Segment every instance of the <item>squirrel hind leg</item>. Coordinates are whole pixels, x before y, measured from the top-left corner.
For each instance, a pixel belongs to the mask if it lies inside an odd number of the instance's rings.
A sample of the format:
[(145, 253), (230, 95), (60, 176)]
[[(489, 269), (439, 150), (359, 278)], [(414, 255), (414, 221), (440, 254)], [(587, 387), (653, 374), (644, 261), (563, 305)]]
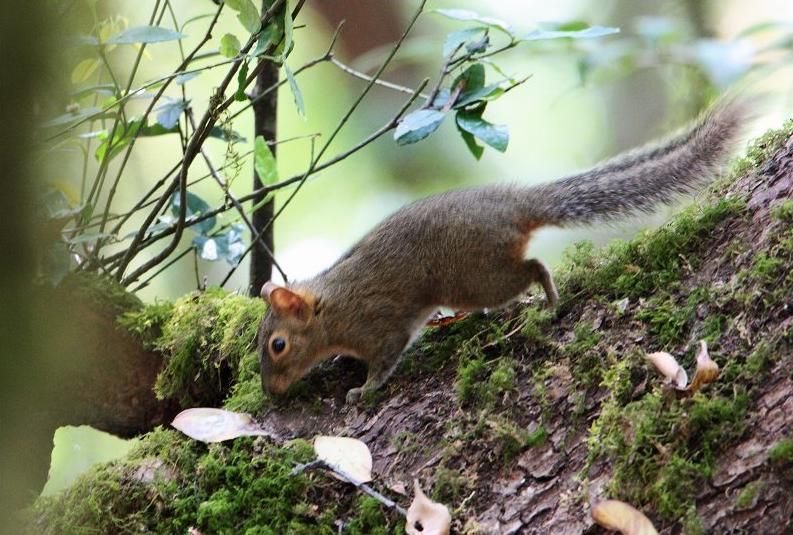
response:
[(525, 262), (526, 267), (531, 273), (532, 281), (539, 283), (542, 287), (546, 295), (546, 308), (554, 308), (558, 302), (559, 297), (557, 289), (550, 272), (546, 266), (540, 261), (536, 259), (530, 259)]
[(481, 282), (479, 308), (498, 308), (516, 300), (535, 283), (541, 284), (547, 299), (547, 307), (552, 308), (558, 301), (558, 293), (550, 272), (544, 264), (536, 259), (522, 259), (517, 262), (511, 259), (499, 266), (491, 276)]

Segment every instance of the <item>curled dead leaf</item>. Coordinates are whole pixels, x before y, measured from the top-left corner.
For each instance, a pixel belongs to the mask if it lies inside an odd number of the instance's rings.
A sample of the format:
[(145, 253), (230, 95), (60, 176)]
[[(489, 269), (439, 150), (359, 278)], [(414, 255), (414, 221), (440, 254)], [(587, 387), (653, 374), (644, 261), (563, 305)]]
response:
[(604, 500), (593, 506), (591, 513), (593, 519), (596, 523), (605, 528), (618, 531), (624, 535), (658, 535), (658, 532), (648, 518), (641, 512), (632, 506), (624, 502), (617, 500)]
[(677, 360), (670, 354), (665, 352), (656, 352), (647, 355), (646, 359), (665, 377), (667, 382), (672, 383), (675, 388), (681, 390), (685, 389), (688, 382), (688, 377), (684, 368), (678, 364)]
[(450, 531), (451, 517), (449, 510), (445, 505), (430, 500), (423, 492), (417, 479), (414, 482), (414, 498), (410, 506), (407, 511), (405, 531), (409, 535), (448, 535)]
[(372, 457), (369, 448), (360, 440), (348, 437), (328, 436), (316, 436), (314, 440), (314, 449), (318, 459), (323, 461), (332, 467), (353, 477), (360, 483), (365, 483), (372, 480)]
[(175, 428), (193, 439), (205, 442), (219, 442), (236, 438), (242, 436), (270, 436), (270, 434), (259, 427), (253, 418), (247, 414), (212, 408), (191, 408), (180, 412), (170, 424)]
[(718, 365), (710, 358), (706, 341), (702, 340), (700, 343), (700, 349), (696, 357), (696, 369), (690, 385), (687, 390), (693, 393), (697, 391), (703, 386), (715, 381), (720, 372)]

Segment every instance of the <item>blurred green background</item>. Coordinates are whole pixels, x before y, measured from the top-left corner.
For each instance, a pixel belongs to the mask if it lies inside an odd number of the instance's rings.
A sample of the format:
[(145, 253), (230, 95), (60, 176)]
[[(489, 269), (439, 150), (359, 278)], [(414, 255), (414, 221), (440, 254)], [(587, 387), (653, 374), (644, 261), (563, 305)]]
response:
[[(778, 123), (791, 112), (789, 50), (775, 45), (793, 27), (793, 4), (788, 0), (666, 0), (568, 0), (553, 2), (517, 0), (432, 0), (428, 8), (464, 8), (504, 20), (527, 31), (542, 23), (579, 21), (622, 29), (618, 36), (567, 45), (520, 46), (496, 58), (499, 66), (513, 77), (531, 76), (530, 80), (488, 106), (487, 120), (509, 126), (510, 146), (504, 154), (488, 149), (478, 163), (468, 152), (449, 119), (430, 139), (400, 148), (389, 135), (311, 179), (275, 224), (275, 255), (291, 279), (307, 277), (328, 266), (379, 220), (411, 200), (454, 187), (505, 182), (528, 184), (560, 177), (660, 136), (694, 116), (708, 99), (758, 65), (751, 90), (773, 90), (767, 112), (755, 127), (757, 132)], [(286, 63), (294, 70), (325, 52), (339, 19), (347, 19), (336, 48), (337, 58), (358, 70), (371, 73), (401, 33), (417, 4), (413, 1), (361, 0), (334, 2), (309, 0), (298, 18), (294, 51)], [(305, 118), (299, 117), (288, 85), (279, 91), (278, 120), (279, 140), (316, 134), (327, 136), (366, 83), (324, 63), (296, 77), (305, 102)], [(129, 443), (86, 428), (63, 428), (56, 434), (53, 466), (45, 493), (62, 489), (90, 464), (124, 454)], [(445, 35), (463, 24), (426, 12), (383, 79), (409, 87), (438, 72)], [(58, 23), (65, 43), (69, 36), (147, 24), (153, 0), (79, 1)], [(173, 165), (181, 151), (177, 135), (138, 140), (113, 205), (120, 210), (129, 206)], [(35, 156), (38, 180), (57, 188), (76, 204), (80, 196), (80, 176), (97, 165), (93, 158), (84, 159), (85, 141), (68, 141)], [(584, 238), (603, 243), (665, 220), (668, 211), (655, 216), (597, 229), (542, 230), (533, 242), (531, 254), (554, 266), (567, 246)], [(389, 120), (407, 96), (386, 88), (376, 87), (329, 150), (331, 155), (355, 144)], [(49, 89), (38, 119), (59, 115), (74, 101), (69, 94), (86, 81), (74, 69), (90, 55), (85, 47), (63, 46), (47, 80)], [(138, 293), (144, 301), (171, 300), (196, 289), (192, 255), (187, 255)], [(172, 42), (148, 45), (135, 84), (168, 74), (180, 61), (177, 47)], [(311, 140), (305, 138), (277, 146), (278, 173), (283, 179), (305, 170), (311, 154)], [(220, 165), (229, 161), (229, 150), (245, 155), (253, 146), (253, 117), (247, 112), (234, 122), (234, 129), (247, 139), (231, 147), (217, 139), (205, 145), (212, 160)], [(192, 105), (201, 111), (225, 70), (215, 68), (187, 82)], [(215, 10), (210, 0), (172, 0), (172, 6), (181, 21)], [(249, 157), (227, 176), (236, 195), (249, 193), (253, 163)], [(125, 79), (136, 49), (120, 47), (109, 55), (110, 65)], [(229, 267), (224, 263), (199, 260), (198, 271), (211, 284), (219, 284)], [(227, 9), (213, 35), (214, 47), (225, 32), (241, 34), (237, 18)], [(222, 191), (210, 180), (190, 189), (214, 205), (223, 201)], [(188, 50), (203, 36), (206, 18), (188, 25), (183, 45)], [(225, 287), (243, 290), (248, 283), (245, 263)], [(128, 113), (144, 111), (147, 101), (143, 99), (127, 107)], [(199, 158), (190, 173), (202, 175), (207, 168)], [(771, 21), (775, 25), (742, 35), (745, 30)], [(194, 234), (187, 230), (182, 244), (187, 247)], [(282, 203), (289, 190), (277, 194), (275, 204)], [(91, 74), (94, 81), (108, 77), (100, 71)], [(165, 94), (179, 99), (176, 85)]]

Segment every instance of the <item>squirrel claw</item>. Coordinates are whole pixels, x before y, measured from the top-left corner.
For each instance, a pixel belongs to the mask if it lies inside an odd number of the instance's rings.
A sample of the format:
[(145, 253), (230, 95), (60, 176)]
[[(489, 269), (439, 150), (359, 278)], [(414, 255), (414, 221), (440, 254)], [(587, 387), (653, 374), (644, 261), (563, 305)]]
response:
[(349, 390), (346, 395), (346, 403), (352, 405), (357, 404), (361, 397), (363, 390), (360, 386)]

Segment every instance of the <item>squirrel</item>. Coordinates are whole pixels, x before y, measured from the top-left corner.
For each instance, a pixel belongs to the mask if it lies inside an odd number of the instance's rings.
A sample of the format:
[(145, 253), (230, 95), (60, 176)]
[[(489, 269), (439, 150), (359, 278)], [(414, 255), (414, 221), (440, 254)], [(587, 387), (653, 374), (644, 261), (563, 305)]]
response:
[(363, 393), (379, 388), (393, 374), (402, 354), (441, 305), (464, 312), (501, 307), (518, 298), (534, 282), (543, 288), (549, 307), (555, 306), (559, 297), (550, 271), (539, 259), (526, 257), (527, 245), (534, 231), (543, 226), (566, 226), (605, 222), (651, 210), (659, 204), (669, 204), (682, 194), (692, 193), (711, 180), (730, 155), (749, 116), (750, 106), (746, 99), (731, 98), (717, 103), (691, 126), (666, 141), (626, 153), (589, 170), (552, 182), (531, 186), (489, 186), (448, 191), (408, 204), (381, 222), (329, 268), (311, 279), (281, 286), (269, 281), (261, 288), (261, 296), (269, 305), (259, 327), (258, 340), (263, 389), (279, 395), (308, 372), (312, 366), (337, 354), (350, 355), (368, 363), (368, 374), (364, 385), (348, 390), (346, 401), (354, 404)]

